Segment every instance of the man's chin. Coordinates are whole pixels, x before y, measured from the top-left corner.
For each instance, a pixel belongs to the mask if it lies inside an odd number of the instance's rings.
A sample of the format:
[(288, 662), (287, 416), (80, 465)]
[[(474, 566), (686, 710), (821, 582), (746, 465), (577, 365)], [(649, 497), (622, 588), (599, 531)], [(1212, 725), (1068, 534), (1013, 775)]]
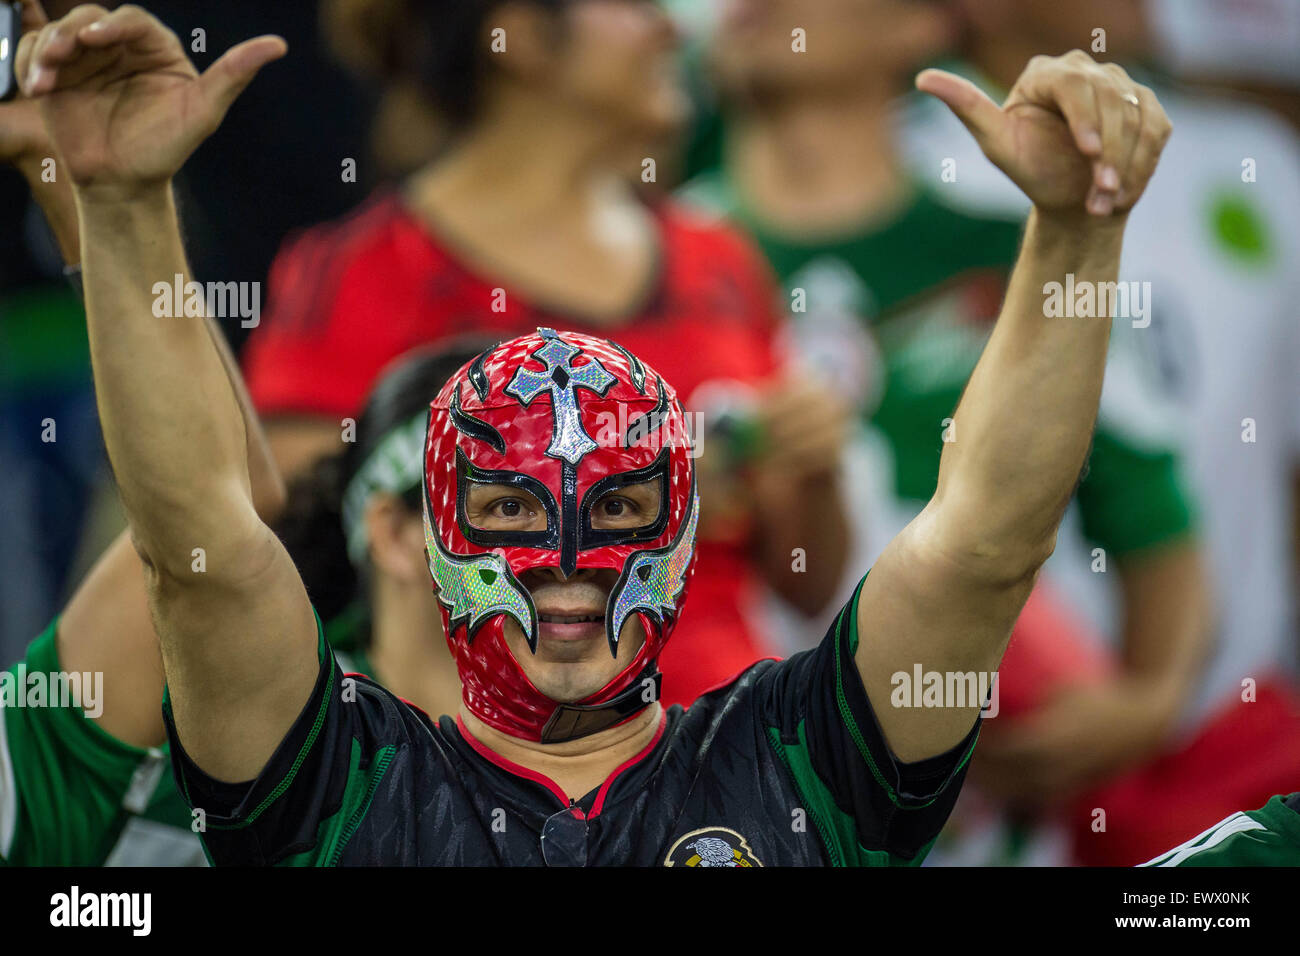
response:
[(548, 639), (543, 631), (540, 637), (536, 656), (526, 652), (529, 660), (523, 662), (525, 672), (533, 683), (543, 694), (559, 702), (570, 703), (584, 699), (599, 690), (613, 679), (620, 667), (611, 655), (602, 627), (598, 632), (585, 639)]
[(535, 686), (546, 696), (559, 703), (573, 703), (584, 700), (597, 692), (613, 678), (613, 674), (606, 675), (595, 672), (591, 665), (554, 663), (547, 667), (545, 673), (533, 679)]
[(508, 636), (509, 647), (528, 678), (539, 691), (556, 701), (570, 703), (587, 698), (608, 684), (632, 659), (643, 643), (639, 628), (631, 625), (637, 620), (634, 616), (625, 627), (617, 661), (611, 654), (604, 621), (572, 622), (539, 621), (536, 653), (531, 652), (521, 634)]

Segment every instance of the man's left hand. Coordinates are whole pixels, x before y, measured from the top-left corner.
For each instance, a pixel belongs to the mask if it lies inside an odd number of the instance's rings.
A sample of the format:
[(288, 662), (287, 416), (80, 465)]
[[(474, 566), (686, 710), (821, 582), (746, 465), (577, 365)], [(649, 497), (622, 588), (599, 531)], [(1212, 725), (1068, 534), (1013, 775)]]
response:
[(916, 87), (941, 99), (972, 133), (986, 156), (1026, 194), (1040, 212), (1058, 219), (1106, 218), (1129, 211), (1144, 191), (1173, 127), (1151, 90), (1133, 81), (1119, 65), (1098, 63), (1080, 50), (1057, 57), (1037, 56), (1030, 60), (1001, 107), (997, 105), (969, 80), (940, 70), (924, 70), (917, 78)]

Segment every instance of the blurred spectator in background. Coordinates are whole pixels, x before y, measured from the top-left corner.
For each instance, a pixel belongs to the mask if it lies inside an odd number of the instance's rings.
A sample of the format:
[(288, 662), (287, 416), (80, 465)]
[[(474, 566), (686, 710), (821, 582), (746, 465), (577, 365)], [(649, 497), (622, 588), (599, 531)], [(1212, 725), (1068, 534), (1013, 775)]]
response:
[(345, 219), (309, 230), (287, 244), (272, 270), (270, 312), (244, 354), (250, 388), (265, 419), (277, 459), (291, 476), (337, 448), (380, 368), (413, 347), (473, 335), (503, 339), (544, 325), (610, 336), (661, 370), (681, 393), (686, 411), (721, 425), (701, 438), (700, 569), (692, 582), (692, 609), (662, 661), (665, 703), (686, 702), (769, 652), (762, 626), (744, 613), (762, 580), (803, 611), (817, 613), (830, 597), (843, 567), (845, 540), (837, 477), (844, 418), (833, 398), (806, 379), (782, 376), (771, 278), (760, 258), (735, 232), (690, 216), (672, 202), (644, 203), (631, 184), (653, 168), (652, 146), (681, 126), (689, 108), (676, 71), (677, 34), (661, 9), (649, 0), (396, 3), (391, 0), (334, 0), (323, 8), (346, 60), (378, 66), (390, 91), (418, 89), (438, 116), (434, 129), (412, 130), (417, 144), (433, 143), (437, 155), (394, 189), (384, 189)]
[[(0, 517), (4, 530), (0, 537), (0, 662), (18, 658), (28, 641), (47, 624), (61, 603), (76, 556), (91, 492), (101, 478), (102, 448), (90, 379), (88, 348), (81, 305), (63, 277), (58, 245), (23, 177), (39, 183), (58, 173), (46, 161), (45, 134), (37, 115), (0, 107), (0, 252), (0, 464)], [(51, 3), (51, 14), (58, 17), (73, 3)]]
[[(1200, 505), (1216, 611), (1214, 658), (1181, 717), (1177, 736), (1135, 773), (1082, 798), (1071, 815), (1075, 852), (1085, 862), (1131, 865), (1187, 838), (1238, 808), (1257, 806), (1300, 781), (1300, 700), (1295, 693), (1296, 485), (1300, 462), (1300, 271), (1300, 146), (1291, 131), (1270, 113), (1241, 104), (1180, 91), (1144, 78), (1155, 89), (1175, 128), (1159, 169), (1129, 222), (1120, 277), (1147, 306), (1145, 316), (1115, 322), (1112, 364), (1101, 401), (1102, 422), (1124, 422), (1129, 443), (1148, 448), (1175, 438)], [(1046, 5), (1023, 0), (961, 0), (950, 5), (961, 17), (970, 75), (997, 99), (1030, 57), (1081, 47), (1099, 58), (1150, 58), (1155, 40), (1138, 4), (1073, 0)], [(946, 165), (957, 173), (944, 194), (973, 216), (1014, 215), (1026, 212), (1011, 183), (962, 141), (962, 129), (920, 101), (906, 119), (910, 169), (933, 180)], [(1126, 636), (1135, 587), (1097, 572), (1070, 542), (1068, 521), (1045, 572), (1103, 634)], [(1010, 789), (1031, 790), (1051, 750), (1080, 749), (1090, 738), (1046, 717), (1002, 748), (992, 733), (981, 744), (980, 762), (998, 768)], [(1141, 493), (1126, 481), (1117, 491), (1128, 503), (1130, 529), (1150, 520)], [(1125, 638), (1122, 661), (1135, 669), (1152, 663), (1133, 654)], [(1153, 372), (1139, 377), (1113, 374), (1120, 363)], [(1167, 591), (1171, 583), (1157, 578), (1142, 587)], [(1094, 826), (1098, 808), (1106, 813), (1104, 831)]]
[[(366, 156), (371, 97), (321, 50), (316, 0), (147, 0), (147, 7), (178, 33), (199, 70), (236, 42), (258, 33), (277, 33), (288, 39), (292, 54), (263, 75), (232, 108), (225, 124), (194, 153), (177, 184), (190, 260), (197, 279), (263, 284), (279, 241), (291, 229), (337, 215), (357, 201), (374, 177)], [(6, 527), (0, 545), (0, 661), (13, 659), (63, 602), (85, 559), (98, 554), (121, 525), (112, 495), (93, 496), (107, 479), (91, 388), (82, 309), (61, 275), (57, 249), (19, 177), (7, 170), (0, 177), (0, 411), (0, 507)], [(225, 333), (237, 345), (249, 331), (239, 317), (222, 319)], [(20, 146), (24, 132), (11, 126), (0, 128), (0, 150)], [(58, 18), (76, 4), (71, 0), (47, 3), (47, 13)], [(95, 505), (106, 510), (79, 549)], [(357, 180), (343, 176), (343, 162), (356, 159)]]
[[(0, 208), (6, 210), (0, 243), (0, 426), (0, 517), (4, 530), (0, 537), (0, 659), (11, 661), (50, 618), (63, 598), (76, 556), (91, 492), (102, 477), (102, 447), (91, 387), (85, 327), (79, 303), (62, 276), (58, 255), (44, 222), (22, 185), (7, 174), (0, 178)], [(12, 129), (0, 130), (0, 153), (6, 151)]]
[[(192, 825), (194, 818), (169, 773), (166, 735), (161, 708), (164, 680), (160, 650), (149, 608), (145, 572), (129, 531), (124, 529), (100, 552), (90, 554), (94, 565), (74, 573), (70, 595), (36, 628), (0, 678), (5, 687), (0, 705), (0, 865), (86, 866), (205, 865), (206, 858)], [(0, 106), (0, 161), (19, 172), (27, 192), (53, 236), (52, 262), (70, 266), (63, 286), (80, 316), (80, 223), (70, 180), (50, 171), (51, 148), (38, 106), (20, 94)], [(256, 512), (267, 521), (275, 519), (285, 494), (238, 374), (236, 362), (214, 321), (206, 320), (243, 416), (248, 462), (248, 487)], [(23, 687), (38, 674), (51, 674), (51, 692), (20, 706)], [(38, 2), (26, 0), (23, 11), (23, 32), (34, 32), (48, 22)], [(88, 359), (83, 330), (80, 347), (62, 357), (70, 371), (88, 375), (89, 368), (72, 369), (71, 362)], [(72, 695), (54, 690), (56, 673), (71, 677)], [(31, 554), (15, 580), (31, 582)], [(15, 516), (41, 518), (23, 511), (31, 503), (21, 501)], [(57, 487), (45, 491), (65, 494), (75, 505), (76, 497)], [(6, 596), (5, 620), (14, 622)], [(85, 443), (94, 458), (98, 441)]]
[[(1013, 61), (1027, 51), (1046, 52), (1032, 45), (1034, 40), (1084, 49), (1098, 58), (1127, 62), (1142, 61), (1149, 66), (1200, 86), (1230, 90), (1278, 110), (1300, 126), (1300, 4), (1293, 0), (1097, 0), (1093, 3), (1031, 4), (1010, 0), (992, 0), (984, 5), (965, 0), (947, 0), (958, 17), (969, 16), (972, 29), (967, 33), (972, 59), (999, 76), (1010, 75)], [(1006, 21), (1014, 16), (1018, 35), (1008, 43), (986, 33), (980, 25), (994, 19)]]
[[(327, 54), (321, 41), (320, 0), (147, 0), (143, 5), (179, 35), (197, 69), (202, 71), (224, 51), (249, 36), (272, 32), (286, 39), (291, 53), (271, 68), (240, 97), (221, 126), (191, 157), (180, 176), (179, 201), (190, 263), (198, 280), (261, 282), (263, 291), (275, 252), (289, 231), (338, 215), (355, 205), (380, 178), (369, 158), (369, 136), (375, 97)], [(252, 330), (236, 317), (223, 319), (223, 329), (237, 349)]]
[[(1019, 242), (1023, 210), (981, 210), (963, 206), (941, 164), (908, 169), (900, 150), (894, 102), (923, 62), (944, 50), (957, 31), (945, 5), (892, 0), (826, 0), (813, 6), (788, 0), (732, 3), (716, 28), (710, 61), (723, 103), (722, 167), (688, 183), (688, 194), (728, 213), (751, 230), (789, 293), (797, 333), (831, 371), (843, 367), (851, 333), (845, 316), (871, 332), (878, 358), (879, 391), (862, 408), (874, 436), (871, 466), (887, 476), (888, 504), (858, 534), (875, 546), (864, 562), (918, 513), (935, 489), (942, 441), (961, 441), (951, 416), (992, 327)], [(1039, 701), (1039, 717), (1055, 736), (1037, 736), (998, 777), (1016, 773), (1020, 785), (1009, 794), (1033, 806), (1128, 768), (1165, 746), (1177, 716), (1193, 689), (1207, 629), (1203, 571), (1192, 514), (1170, 440), (1132, 423), (1142, 410), (1106, 405), (1074, 506), (1088, 543), (1058, 548), (1059, 558), (1089, 566), (1098, 547), (1121, 582), (1120, 665), (1086, 691)], [(1001, 672), (1004, 690), (1023, 698), (1019, 680), (1039, 680), (1051, 654), (1074, 661), (1065, 648), (1079, 626), (1055, 611), (1041, 586), (1009, 647)], [(1109, 391), (1142, 387), (1136, 369), (1117, 354), (1107, 371)], [(1009, 715), (985, 729), (975, 771)], [(806, 30), (809, 54), (792, 49), (792, 30)], [(1031, 665), (1016, 661), (1026, 646)]]
[(1146, 29), (1143, 53), (1153, 53), (1157, 64), (1185, 81), (1242, 93), (1282, 113), (1300, 130), (1300, 4), (1293, 0), (1146, 0), (1142, 6)]

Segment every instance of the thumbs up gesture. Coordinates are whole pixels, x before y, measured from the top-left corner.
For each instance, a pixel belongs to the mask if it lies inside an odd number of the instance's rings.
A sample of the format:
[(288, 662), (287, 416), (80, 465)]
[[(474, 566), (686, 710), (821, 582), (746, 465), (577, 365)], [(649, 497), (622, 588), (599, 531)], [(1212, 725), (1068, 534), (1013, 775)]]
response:
[(941, 70), (926, 70), (917, 76), (917, 88), (942, 100), (965, 125), (985, 153), (1031, 200), (1040, 211), (1058, 219), (1078, 216), (1081, 223), (1123, 215), (1135, 204), (1147, 185), (1173, 126), (1151, 90), (1133, 81), (1123, 69), (1113, 64), (1100, 64), (1080, 50), (1057, 57), (1037, 56), (1031, 59), (1000, 107), (968, 80)]
[(38, 102), (59, 162), (81, 198), (125, 198), (172, 177), (200, 142), (216, 129), (233, 101), (265, 64), (285, 54), (287, 48), (282, 38), (262, 36), (234, 46), (200, 75), (191, 64), (175, 34), (137, 5), (123, 5), (112, 12), (89, 3), (21, 38), (14, 67), (24, 94)]

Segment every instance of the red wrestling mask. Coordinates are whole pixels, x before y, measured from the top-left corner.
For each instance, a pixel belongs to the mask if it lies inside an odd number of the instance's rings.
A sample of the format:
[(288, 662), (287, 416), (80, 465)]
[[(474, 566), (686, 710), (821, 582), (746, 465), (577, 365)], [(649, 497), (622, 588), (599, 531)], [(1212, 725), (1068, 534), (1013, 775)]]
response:
[[(430, 566), (468, 709), (486, 723), (515, 737), (552, 743), (582, 737), (628, 719), (658, 697), (659, 676), (656, 661), (679, 616), (693, 566), (698, 507), (689, 437), (676, 393), (656, 373), (615, 343), (588, 335), (542, 329), (490, 348), (454, 375), (432, 404), (425, 448), (425, 526)], [(538, 638), (538, 612), (520, 576), (536, 568), (558, 568), (567, 577), (582, 569), (610, 569), (619, 573), (605, 607), (604, 626), (611, 654), (616, 655), (624, 623), (635, 613), (645, 629), (645, 642), (630, 663), (599, 691), (577, 702), (560, 702), (543, 695), (527, 677), (505, 641), (506, 618), (516, 621), (534, 654)], [(485, 530), (470, 523), (466, 499), (475, 483), (512, 486), (533, 496), (546, 514), (545, 530), (513, 531)], [(658, 489), (658, 510), (643, 526), (613, 529), (593, 527), (593, 506), (612, 490), (645, 482)]]

